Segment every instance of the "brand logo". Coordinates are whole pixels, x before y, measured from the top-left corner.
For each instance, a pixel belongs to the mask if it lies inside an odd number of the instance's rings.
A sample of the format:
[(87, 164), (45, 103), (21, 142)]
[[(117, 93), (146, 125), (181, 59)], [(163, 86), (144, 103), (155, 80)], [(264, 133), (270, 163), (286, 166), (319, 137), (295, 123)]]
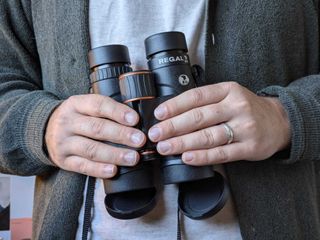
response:
[(184, 86), (188, 85), (190, 81), (189, 77), (185, 74), (181, 74), (178, 78), (179, 83)]
[(158, 59), (159, 64), (171, 63), (176, 62), (180, 62), (189, 63), (188, 58), (186, 55), (181, 55), (183, 56), (174, 56), (166, 57)]

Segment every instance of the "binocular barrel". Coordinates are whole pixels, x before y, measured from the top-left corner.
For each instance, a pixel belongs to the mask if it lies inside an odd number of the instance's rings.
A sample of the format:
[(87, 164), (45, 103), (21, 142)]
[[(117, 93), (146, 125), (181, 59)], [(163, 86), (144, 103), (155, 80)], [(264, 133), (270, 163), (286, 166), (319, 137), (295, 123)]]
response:
[(169, 96), (174, 96), (188, 90), (196, 87), (195, 81), (193, 76), (189, 58), (186, 40), (184, 34), (180, 32), (165, 32), (149, 36), (145, 41), (146, 56), (148, 60), (148, 67), (155, 75), (158, 97)]
[[(141, 161), (134, 167), (118, 167), (118, 173), (111, 179), (104, 179), (103, 181), (106, 194), (105, 201), (106, 208), (110, 215), (119, 219), (130, 219), (142, 216), (154, 208), (156, 201), (156, 190), (154, 186), (153, 171), (152, 164)], [(91, 72), (90, 76), (92, 93), (99, 94), (110, 97), (119, 102), (131, 101), (130, 94), (125, 98), (120, 91), (119, 76), (126, 73), (132, 72), (130, 65), (130, 61), (128, 48), (123, 45), (109, 45), (96, 48), (91, 50), (88, 55)], [(127, 88), (127, 94), (134, 93), (137, 86), (132, 86), (132, 88)], [(119, 147), (124, 147), (118, 144), (107, 143)], [(153, 157), (152, 153), (143, 158)], [(141, 120), (137, 127), (141, 126)], [(126, 82), (128, 80), (122, 80)]]

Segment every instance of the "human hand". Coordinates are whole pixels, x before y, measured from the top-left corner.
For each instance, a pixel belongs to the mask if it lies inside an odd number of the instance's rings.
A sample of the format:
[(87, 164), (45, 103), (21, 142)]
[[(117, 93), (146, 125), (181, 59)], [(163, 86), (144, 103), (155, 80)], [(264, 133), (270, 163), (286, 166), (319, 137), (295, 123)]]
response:
[[(242, 160), (250, 160), (254, 161), (267, 159), (275, 153), (289, 146), (291, 136), (289, 123), (287, 115), (281, 103), (277, 98), (267, 97), (261, 97), (256, 95), (244, 87), (234, 82), (224, 82), (190, 90), (159, 105), (155, 111), (156, 118), (163, 121), (150, 128), (148, 135), (151, 141), (158, 142), (157, 147), (158, 152), (163, 155), (182, 154), (182, 159), (186, 164), (195, 165), (207, 165)], [(223, 123), (227, 123), (233, 133), (233, 139), (229, 139), (226, 129)], [(233, 141), (229, 144), (227, 144), (229, 140)]]
[(47, 125), (45, 136), (45, 140), (50, 159), (59, 167), (65, 170), (76, 172), (100, 178), (109, 178), (115, 175), (117, 170), (117, 165), (126, 166), (133, 166), (139, 161), (139, 155), (136, 151), (109, 145), (100, 141), (107, 141), (133, 147), (139, 147), (143, 146), (146, 140), (146, 136), (139, 130), (132, 127), (139, 121), (139, 116), (133, 109), (110, 98), (100, 95), (91, 94), (83, 95), (73, 96), (64, 101), (51, 115)]

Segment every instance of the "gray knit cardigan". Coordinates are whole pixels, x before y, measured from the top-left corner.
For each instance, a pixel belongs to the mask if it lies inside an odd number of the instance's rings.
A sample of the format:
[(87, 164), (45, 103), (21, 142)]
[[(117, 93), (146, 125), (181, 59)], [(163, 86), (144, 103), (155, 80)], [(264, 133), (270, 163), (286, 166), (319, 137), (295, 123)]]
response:
[[(320, 239), (320, 86), (319, 63), (319, 0), (208, 0), (207, 11), (206, 50), (206, 82), (213, 83), (228, 81), (235, 81), (259, 94), (279, 97), (288, 114), (292, 132), (291, 148), (264, 161), (254, 162), (241, 161), (225, 165), (240, 222), (241, 232), (244, 239)], [(0, 5), (0, 172), (21, 175), (37, 175), (35, 190), (33, 222), (33, 239), (74, 239), (78, 224), (77, 220), (83, 199), (85, 176), (59, 169), (49, 160), (44, 150), (43, 138), (47, 120), (54, 109), (60, 102), (72, 95), (87, 93), (89, 88), (87, 53), (89, 49), (88, 12), (88, 0), (1, 0)], [(215, 45), (212, 40), (213, 32), (215, 37)]]

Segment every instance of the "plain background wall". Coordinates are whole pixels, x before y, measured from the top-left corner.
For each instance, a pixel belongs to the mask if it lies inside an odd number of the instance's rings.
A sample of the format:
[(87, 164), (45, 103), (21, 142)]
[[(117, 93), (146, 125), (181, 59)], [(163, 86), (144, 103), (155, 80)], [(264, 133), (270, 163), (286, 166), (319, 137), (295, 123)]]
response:
[[(10, 218), (13, 219), (31, 218), (32, 216), (33, 199), (34, 185), (35, 177), (23, 177), (7, 175), (0, 173), (0, 177), (10, 177)], [(0, 239), (6, 240), (10, 240), (11, 235), (10, 231), (0, 231)]]

